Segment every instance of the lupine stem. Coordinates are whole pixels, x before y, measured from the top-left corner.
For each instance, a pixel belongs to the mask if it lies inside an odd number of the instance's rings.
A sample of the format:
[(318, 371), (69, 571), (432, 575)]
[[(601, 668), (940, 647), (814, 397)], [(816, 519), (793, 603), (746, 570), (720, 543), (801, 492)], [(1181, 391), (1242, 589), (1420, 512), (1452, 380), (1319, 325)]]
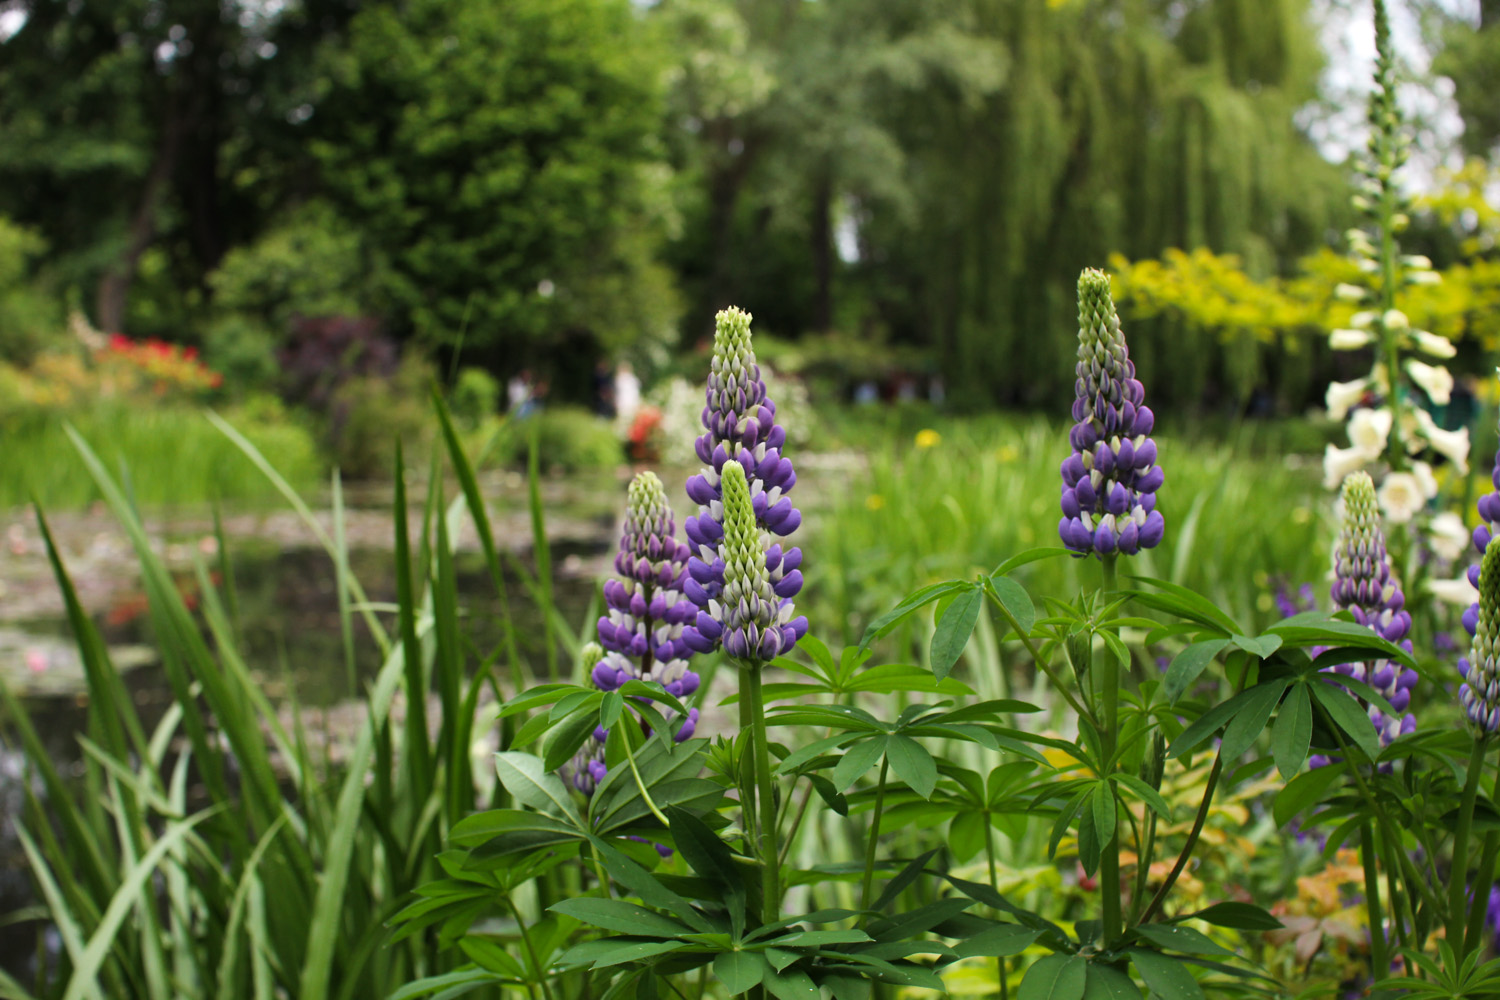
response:
[(1378, 880), (1378, 860), (1373, 829), (1367, 820), (1360, 826), (1360, 853), (1363, 869), (1370, 938), (1371, 966), (1371, 976), (1377, 983), (1388, 976), (1390, 966)]
[(1468, 858), (1468, 845), (1479, 782), (1482, 775), (1484, 759), (1484, 742), (1477, 741), (1471, 754), (1461, 799), (1457, 825), (1454, 836), (1449, 879), (1449, 902), (1447, 922), (1447, 939), (1461, 965), (1467, 953), (1464, 936), (1466, 918), (1468, 914), (1464, 892)]
[(861, 900), (861, 908), (868, 911), (872, 904), (873, 878), (881, 816), (883, 811), (886, 781), (889, 765), (888, 758), (882, 756), (874, 810), (866, 850)]
[[(1492, 829), (1486, 833), (1479, 865), (1475, 878), (1474, 897), (1471, 903), (1465, 939), (1466, 949), (1478, 949), (1488, 905), (1488, 891), (1495, 881), (1495, 868), (1497, 857), (1500, 853), (1500, 832)], [(1500, 802), (1500, 770), (1497, 770), (1496, 779), (1492, 795), (1492, 802)], [(1476, 748), (1477, 753), (1484, 755), (1488, 749), (1488, 740), (1483, 740)]]
[(637, 787), (640, 792), (645, 803), (652, 815), (665, 826), (670, 826), (668, 819), (655, 803), (642, 779), (632, 750), (629, 736), (622, 740), (626, 757)]
[(1202, 800), (1186, 842), (1173, 867), (1140, 919), (1139, 924), (1143, 925), (1150, 922), (1159, 911), (1167, 896), (1187, 864), (1205, 825), (1213, 795), (1224, 765), (1222, 755), (1216, 755), (1214, 764), (1210, 771)]
[[(1118, 944), (1123, 932), (1121, 905), (1122, 888), (1119, 861), (1118, 814), (1114, 829), (1097, 831), (1101, 843), (1100, 878), (1102, 904), (1103, 942), (1107, 948)], [(1101, 729), (1105, 773), (1099, 776), (1107, 780), (1114, 767), (1114, 756), (1118, 745), (1120, 665), (1112, 650), (1107, 649), (1101, 665), (1102, 724)], [(1116, 556), (1112, 553), (1100, 556), (1103, 575), (1103, 591), (1108, 592), (1116, 589)]]
[(759, 794), (758, 815), (761, 856), (763, 860), (763, 913), (767, 923), (780, 919), (780, 869), (777, 845), (777, 820), (762, 688), (762, 663), (754, 660), (743, 673), (749, 683), (741, 699), (751, 704), (755, 776)]
[(738, 764), (739, 793), (744, 841), (743, 853), (748, 857), (756, 856), (756, 788), (753, 709), (749, 693), (752, 682), (750, 678), (751, 669), (744, 665), (740, 665), (740, 688), (742, 693), (739, 703), (739, 723), (742, 742), (748, 735), (749, 742), (741, 745)]

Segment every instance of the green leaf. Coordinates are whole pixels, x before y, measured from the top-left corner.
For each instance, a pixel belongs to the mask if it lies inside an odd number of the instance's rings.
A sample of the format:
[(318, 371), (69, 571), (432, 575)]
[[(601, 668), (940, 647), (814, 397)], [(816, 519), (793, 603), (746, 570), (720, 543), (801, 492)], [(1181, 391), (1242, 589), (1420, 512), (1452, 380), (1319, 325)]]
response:
[(899, 692), (920, 693), (935, 693), (951, 695), (971, 695), (975, 693), (970, 687), (951, 677), (947, 677), (940, 680), (929, 671), (911, 664), (880, 664), (862, 670), (841, 686), (844, 691), (878, 693), (886, 694)]
[(1311, 697), (1305, 684), (1300, 683), (1293, 685), (1282, 705), (1272, 729), (1272, 747), (1277, 768), (1284, 779), (1289, 779), (1299, 771), (1308, 755), (1312, 728)]
[(1191, 644), (1176, 655), (1169, 666), (1161, 688), (1169, 703), (1175, 703), (1182, 694), (1198, 677), (1207, 666), (1230, 641), (1226, 639), (1213, 639)]
[(1335, 724), (1372, 760), (1379, 754), (1379, 738), (1368, 715), (1351, 696), (1331, 682), (1315, 681), (1311, 686), (1313, 695)]
[(1276, 794), (1273, 805), (1273, 816), (1278, 826), (1283, 826), (1305, 809), (1324, 800), (1329, 787), (1343, 776), (1347, 765), (1343, 762), (1337, 762), (1299, 774), (1293, 778)]
[(974, 905), (974, 901), (967, 898), (949, 897), (904, 913), (875, 921), (868, 928), (868, 933), (878, 941), (887, 942), (906, 939), (926, 931), (963, 912)]
[(1028, 969), (1017, 991), (1017, 1000), (1082, 1000), (1087, 976), (1087, 961), (1076, 955), (1053, 954), (1040, 959)]
[(545, 813), (567, 818), (582, 830), (583, 825), (572, 800), (561, 779), (538, 758), (530, 754), (503, 751), (495, 754), (497, 774), (501, 783), (516, 801)]
[(1015, 569), (1030, 563), (1046, 559), (1055, 558), (1071, 554), (1067, 549), (1059, 547), (1038, 547), (1021, 552), (1004, 560), (990, 575), (995, 578), (1004, 577)]
[(1283, 643), (1282, 637), (1275, 634), (1266, 634), (1254, 638), (1237, 634), (1231, 637), (1231, 641), (1241, 649), (1262, 659), (1268, 658), (1278, 650)]
[(1002, 606), (1019, 627), (1021, 636), (1029, 634), (1037, 618), (1035, 606), (1028, 592), (1018, 583), (1003, 575), (986, 578), (985, 584), (994, 600)]
[(1183, 963), (1160, 953), (1138, 948), (1129, 948), (1128, 953), (1137, 970), (1153, 996), (1165, 1000), (1207, 1000), (1200, 985)]
[(555, 772), (570, 760), (592, 735), (597, 725), (597, 717), (591, 712), (578, 712), (552, 730), (544, 746), (543, 755), (543, 765), (549, 772)]
[(593, 963), (592, 968), (600, 969), (670, 953), (688, 946), (684, 941), (653, 941), (624, 944), (604, 954)]
[(1235, 953), (1223, 947), (1202, 933), (1191, 928), (1162, 924), (1146, 924), (1136, 928), (1136, 935), (1163, 949), (1192, 954), (1234, 956)]
[(1226, 728), (1220, 750), (1222, 758), (1230, 762), (1237, 761), (1253, 744), (1264, 729), (1283, 693), (1291, 681), (1286, 678), (1279, 678), (1256, 686), (1245, 692), (1245, 703)]
[(972, 588), (973, 584), (966, 581), (946, 581), (922, 588), (909, 596), (890, 611), (878, 617), (866, 628), (858, 647), (861, 651), (894, 629), (900, 622), (920, 608), (950, 594)]
[(713, 976), (726, 988), (730, 995), (740, 995), (761, 984), (767, 974), (771, 971), (765, 959), (757, 953), (736, 951), (719, 954), (713, 961)]
[(887, 740), (878, 737), (860, 742), (848, 749), (833, 770), (831, 778), (835, 789), (840, 792), (847, 790), (858, 778), (870, 770), (886, 751)]
[(1191, 724), (1173, 741), (1168, 751), (1168, 758), (1175, 758), (1190, 752), (1209, 738), (1235, 716), (1244, 706), (1252, 692), (1246, 691), (1210, 709)]
[(1162, 610), (1232, 635), (1240, 631), (1233, 620), (1209, 600), (1185, 587), (1162, 580), (1143, 577), (1129, 577), (1134, 581), (1148, 584), (1159, 589), (1163, 593), (1135, 592), (1131, 595), (1147, 606)]
[(1026, 928), (1016, 925), (1005, 924), (982, 932), (963, 941), (954, 948), (958, 958), (985, 957), (1006, 957), (1019, 954), (1032, 944), (1042, 932), (1035, 928)]
[[(1241, 930), (1273, 930), (1284, 926), (1279, 920), (1263, 909), (1248, 903), (1230, 901), (1218, 903), (1199, 911), (1176, 918), (1177, 920), (1198, 919), (1217, 926)], [(1278, 819), (1278, 825), (1284, 822)]]
[(940, 680), (946, 678), (967, 645), (978, 618), (984, 595), (977, 586), (957, 595), (946, 609), (937, 623), (931, 644), (930, 655), (933, 674)]
[(930, 799), (937, 782), (937, 767), (931, 755), (920, 743), (908, 736), (898, 734), (885, 739), (885, 751), (892, 769), (899, 778), (925, 799)]
[(1115, 836), (1117, 821), (1117, 810), (1112, 783), (1107, 780), (1101, 780), (1096, 783), (1090, 798), (1094, 828), (1099, 840), (1100, 849), (1107, 848)]
[(1110, 780), (1124, 785), (1138, 798), (1147, 805), (1164, 820), (1172, 822), (1172, 808), (1159, 793), (1143, 780), (1135, 776), (1121, 772), (1111, 775)]
[(765, 973), (762, 982), (768, 992), (780, 1000), (819, 1000), (819, 990), (807, 973), (797, 969), (791, 969), (780, 972), (769, 970)]
[(1088, 966), (1084, 1000), (1140, 1000), (1141, 992), (1128, 975), (1116, 967), (1091, 961)]
[(689, 928), (646, 908), (623, 900), (592, 897), (572, 897), (550, 905), (549, 910), (572, 917), (594, 926), (624, 935), (642, 936), (675, 937), (689, 932)]

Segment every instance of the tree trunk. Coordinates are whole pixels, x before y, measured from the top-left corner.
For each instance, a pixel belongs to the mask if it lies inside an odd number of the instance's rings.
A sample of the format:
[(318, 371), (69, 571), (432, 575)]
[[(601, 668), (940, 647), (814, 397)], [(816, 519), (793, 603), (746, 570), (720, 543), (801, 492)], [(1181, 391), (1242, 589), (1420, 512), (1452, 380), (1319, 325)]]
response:
[(129, 291), (138, 268), (140, 257), (155, 239), (157, 213), (162, 193), (172, 175), (177, 155), (180, 126), (177, 118), (175, 101), (170, 101), (160, 147), (144, 182), (136, 210), (129, 225), (127, 245), (119, 258), (100, 280), (97, 295), (97, 325), (104, 333), (118, 333), (122, 331)]
[(810, 226), (811, 248), (814, 261), (815, 291), (812, 314), (813, 329), (817, 332), (831, 331), (833, 324), (833, 281), (835, 262), (835, 250), (832, 227), (833, 180), (831, 167), (825, 159), (818, 173), (813, 194), (813, 213)]

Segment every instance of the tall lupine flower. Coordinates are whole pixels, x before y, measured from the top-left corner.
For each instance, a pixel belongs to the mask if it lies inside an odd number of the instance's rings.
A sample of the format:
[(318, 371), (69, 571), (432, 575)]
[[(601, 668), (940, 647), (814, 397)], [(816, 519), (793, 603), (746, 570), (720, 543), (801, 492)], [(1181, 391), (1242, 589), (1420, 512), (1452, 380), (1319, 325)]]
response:
[(1061, 518), (1058, 531), (1065, 546), (1077, 555), (1122, 553), (1127, 555), (1159, 544), (1165, 530), (1162, 514), (1155, 509), (1156, 492), (1165, 479), (1157, 460), (1157, 447), (1150, 437), (1155, 415), (1143, 404), (1144, 390), (1136, 376), (1110, 293), (1109, 277), (1097, 269), (1086, 269), (1079, 278), (1079, 347), (1072, 417), (1076, 422), (1069, 435), (1073, 452), (1062, 464)]
[[(775, 422), (775, 412), (751, 346), (750, 315), (733, 307), (718, 314), (713, 355), (702, 419), (705, 432), (696, 440), (696, 451), (705, 468), (687, 481), (687, 495), (699, 505), (699, 513), (684, 525), (693, 552), (682, 591), (699, 608), (695, 625), (684, 629), (682, 639), (690, 649), (707, 653), (723, 643), (731, 656), (770, 659), (787, 651), (807, 632), (806, 617), (793, 617), (793, 599), (802, 586), (801, 548), (784, 549), (778, 539), (790, 536), (801, 523), (801, 515), (787, 495), (797, 480), (792, 464), (782, 453), (786, 431)], [(730, 465), (738, 467), (746, 486), (749, 529), (763, 565), (755, 574), (755, 588), (763, 577), (769, 594), (754, 594), (770, 602), (774, 614), (767, 616), (760, 605), (739, 607), (739, 591), (731, 608), (726, 593), (728, 519), (722, 482)], [(725, 626), (731, 620), (755, 625), (754, 640), (738, 652), (743, 626)]]
[[(699, 676), (687, 667), (693, 652), (682, 640), (684, 625), (691, 620), (696, 608), (681, 594), (689, 548), (675, 537), (675, 520), (660, 480), (652, 471), (639, 472), (628, 487), (625, 524), (614, 567), (621, 577), (606, 582), (603, 592), (609, 612), (597, 621), (598, 653), (583, 661), (595, 686), (608, 693), (635, 679), (657, 682), (679, 699), (691, 696), (699, 687)], [(571, 772), (574, 786), (588, 795), (605, 774), (604, 745), (609, 733), (600, 726), (575, 758)], [(674, 736), (679, 743), (692, 737), (700, 713), (693, 707)]]
[[(605, 777), (607, 770), (604, 760), (607, 731), (599, 726), (576, 754), (564, 774), (576, 789), (586, 795), (591, 795), (596, 786)], [(591, 672), (604, 655), (604, 651), (598, 643), (590, 642), (584, 644), (580, 652), (580, 664), (585, 672)]]
[(1459, 663), (1464, 677), (1459, 693), (1461, 703), (1471, 723), (1484, 735), (1500, 731), (1500, 539), (1490, 538), (1486, 546), (1478, 580), (1480, 594), (1476, 624), (1470, 659)]
[[(1367, 473), (1357, 472), (1346, 478), (1342, 487), (1343, 527), (1335, 552), (1335, 579), (1331, 595), (1336, 608), (1350, 611), (1357, 622), (1366, 625), (1383, 638), (1410, 652), (1411, 614), (1404, 609), (1404, 595), (1390, 567), (1373, 482)], [(1389, 660), (1335, 665), (1334, 671), (1371, 685), (1399, 713), (1404, 713), (1410, 702), (1410, 691), (1418, 679), (1415, 672)], [(1367, 710), (1383, 745), (1415, 729), (1414, 715), (1388, 717), (1373, 704)]]

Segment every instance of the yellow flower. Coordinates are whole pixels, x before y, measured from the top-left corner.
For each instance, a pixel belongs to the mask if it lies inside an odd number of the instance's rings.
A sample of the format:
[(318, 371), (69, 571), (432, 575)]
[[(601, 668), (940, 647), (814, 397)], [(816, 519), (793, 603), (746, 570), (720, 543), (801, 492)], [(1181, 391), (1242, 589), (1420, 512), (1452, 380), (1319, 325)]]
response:
[(941, 435), (936, 431), (929, 428), (918, 432), (915, 439), (916, 446), (923, 449), (932, 448), (941, 442)]
[(871, 494), (866, 497), (865, 502), (866, 508), (871, 511), (877, 511), (882, 509), (885, 505), (885, 500), (883, 496), (879, 494)]

